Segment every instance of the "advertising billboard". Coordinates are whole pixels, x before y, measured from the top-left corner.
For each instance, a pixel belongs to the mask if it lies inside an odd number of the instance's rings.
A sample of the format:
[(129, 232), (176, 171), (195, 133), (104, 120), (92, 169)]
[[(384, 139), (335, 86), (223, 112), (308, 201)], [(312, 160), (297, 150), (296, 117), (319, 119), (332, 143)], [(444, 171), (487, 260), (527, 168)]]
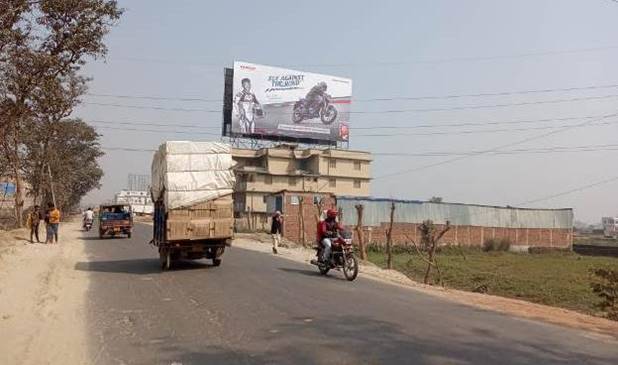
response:
[(352, 80), (344, 78), (242, 62), (234, 62), (232, 90), (226, 97), (231, 99), (231, 124), (226, 134), (246, 137), (257, 138), (322, 142), (328, 143), (345, 142), (349, 141), (349, 128), (352, 88)]

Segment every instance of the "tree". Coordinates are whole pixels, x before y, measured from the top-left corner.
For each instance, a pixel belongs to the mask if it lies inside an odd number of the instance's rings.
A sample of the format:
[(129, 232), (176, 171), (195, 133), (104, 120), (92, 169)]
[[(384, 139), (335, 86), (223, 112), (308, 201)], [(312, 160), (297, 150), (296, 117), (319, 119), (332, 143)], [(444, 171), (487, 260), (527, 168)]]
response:
[(99, 136), (93, 127), (78, 119), (66, 119), (55, 123), (44, 124), (44, 128), (39, 128), (30, 139), (25, 141), (28, 153), (24, 167), (24, 176), (31, 186), (33, 195), (44, 201), (51, 201), (51, 180), (48, 172), (51, 172), (58, 206), (64, 209), (74, 208), (79, 202), (82, 196), (94, 188), (98, 188), (103, 172), (99, 166), (97, 160), (103, 153), (100, 147)]
[(432, 196), (429, 200), (429, 202), (436, 203), (441, 203), (443, 202), (443, 198), (441, 197), (436, 196)]
[[(17, 222), (21, 224), (24, 191), (22, 177), (26, 156), (32, 156), (24, 142), (31, 128), (26, 127), (33, 125), (57, 123), (63, 118), (69, 115), (78, 101), (78, 97), (85, 92), (87, 79), (78, 74), (88, 58), (104, 57), (107, 50), (102, 38), (118, 20), (122, 12), (115, 0), (0, 0), (0, 95), (0, 151), (8, 161), (10, 173), (16, 183), (15, 205)], [(49, 128), (49, 124), (42, 127)]]
[(451, 226), (449, 221), (446, 221), (446, 224), (443, 229), (439, 230), (435, 225), (432, 220), (425, 220), (418, 228), (421, 235), (421, 247), (420, 249), (414, 240), (410, 240), (417, 252), (420, 258), (427, 263), (427, 267), (424, 278), (424, 283), (428, 285), (432, 267), (435, 267), (438, 274), (438, 283), (442, 283), (441, 273), (436, 256), (436, 251), (442, 237), (449, 231)]

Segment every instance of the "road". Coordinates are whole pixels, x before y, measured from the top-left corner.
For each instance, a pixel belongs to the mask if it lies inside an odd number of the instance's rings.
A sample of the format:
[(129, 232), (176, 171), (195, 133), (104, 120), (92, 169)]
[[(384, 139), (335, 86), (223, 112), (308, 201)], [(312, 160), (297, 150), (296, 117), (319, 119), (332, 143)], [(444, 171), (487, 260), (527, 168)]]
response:
[(157, 250), (147, 244), (150, 237), (150, 226), (137, 225), (132, 239), (98, 239), (92, 231), (84, 237), (88, 261), (76, 263), (76, 269), (89, 272), (90, 282), (88, 293), (87, 326), (91, 341), (88, 348), (94, 364), (435, 364), (618, 364), (618, 344), (587, 333), (477, 309), (423, 294), (413, 290), (360, 278), (354, 282), (346, 282), (338, 272), (326, 277), (319, 276), (313, 267), (265, 254), (233, 247), (226, 250), (221, 267), (211, 267), (207, 261), (184, 262), (175, 271), (160, 273)]

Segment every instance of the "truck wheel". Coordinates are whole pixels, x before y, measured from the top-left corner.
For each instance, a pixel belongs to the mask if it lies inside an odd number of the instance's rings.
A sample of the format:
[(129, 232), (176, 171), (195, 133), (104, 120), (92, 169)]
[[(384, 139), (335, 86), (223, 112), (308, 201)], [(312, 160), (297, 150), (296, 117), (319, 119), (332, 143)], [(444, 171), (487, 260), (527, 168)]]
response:
[(127, 234), (127, 238), (129, 238), (130, 240), (131, 236), (131, 232), (130, 232), (128, 233)]
[(163, 271), (168, 270), (171, 268), (171, 252), (167, 251), (161, 251), (160, 254), (160, 260), (161, 268)]
[(216, 267), (221, 265), (221, 261), (223, 261), (219, 258), (214, 258), (213, 260), (212, 258), (213, 266), (215, 266)]

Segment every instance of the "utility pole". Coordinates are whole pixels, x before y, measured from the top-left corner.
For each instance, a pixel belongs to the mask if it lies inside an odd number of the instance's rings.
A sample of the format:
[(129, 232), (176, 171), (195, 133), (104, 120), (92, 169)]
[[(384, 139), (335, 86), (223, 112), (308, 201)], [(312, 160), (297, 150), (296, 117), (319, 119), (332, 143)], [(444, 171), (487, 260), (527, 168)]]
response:
[(54, 188), (53, 179), (50, 166), (48, 162), (47, 167), (48, 174), (50, 181), (50, 189), (52, 197), (52, 201), (55, 207), (57, 208), (55, 194)]

